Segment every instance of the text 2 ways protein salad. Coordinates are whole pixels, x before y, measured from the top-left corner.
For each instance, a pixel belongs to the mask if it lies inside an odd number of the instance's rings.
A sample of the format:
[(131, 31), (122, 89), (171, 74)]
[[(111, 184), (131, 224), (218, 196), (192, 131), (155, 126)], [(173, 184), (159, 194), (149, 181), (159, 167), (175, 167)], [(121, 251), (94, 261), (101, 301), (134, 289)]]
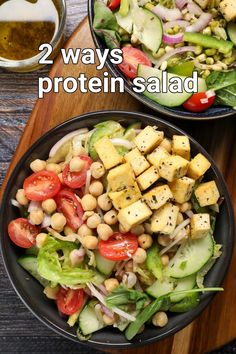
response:
[(167, 71), (168, 82), (174, 78), (178, 78), (183, 81), (187, 78), (192, 76), (195, 70), (198, 74), (198, 94), (184, 91), (162, 93), (159, 89), (154, 91), (146, 89), (144, 95), (150, 99), (164, 106), (171, 107), (183, 106), (187, 111), (200, 112), (205, 110), (214, 105), (236, 107), (236, 48), (236, 4), (235, 0), (110, 0), (94, 0), (94, 20), (93, 25), (95, 33), (102, 38), (109, 49), (121, 48), (123, 53), (123, 63), (118, 65), (123, 74), (129, 79), (133, 80), (137, 77), (144, 78), (148, 83), (151, 78), (157, 78), (162, 82), (162, 72)]
[(19, 218), (10, 222), (8, 232), (11, 239), (17, 246), (27, 249), (24, 255), (19, 258), (18, 263), (43, 285), (42, 295), (54, 300), (60, 313), (66, 317), (69, 326), (75, 326), (80, 339), (86, 340), (95, 332), (107, 326), (112, 326), (123, 332), (129, 341), (144, 328), (144, 324), (162, 327), (168, 324), (168, 314), (189, 311), (198, 305), (201, 291), (220, 290), (222, 288), (204, 288), (204, 278), (221, 253), (221, 245), (216, 244), (213, 237), (216, 218), (222, 201), (215, 180), (204, 180), (204, 175), (211, 165), (207, 158), (200, 153), (192, 156), (188, 136), (174, 135), (168, 138), (157, 127), (147, 126), (143, 129), (138, 122), (125, 128), (115, 121), (106, 121), (96, 125), (93, 130), (81, 129), (68, 134), (53, 146), (46, 161), (37, 159), (31, 162), (32, 174), (25, 179), (22, 189), (18, 189), (13, 205), (19, 208)]

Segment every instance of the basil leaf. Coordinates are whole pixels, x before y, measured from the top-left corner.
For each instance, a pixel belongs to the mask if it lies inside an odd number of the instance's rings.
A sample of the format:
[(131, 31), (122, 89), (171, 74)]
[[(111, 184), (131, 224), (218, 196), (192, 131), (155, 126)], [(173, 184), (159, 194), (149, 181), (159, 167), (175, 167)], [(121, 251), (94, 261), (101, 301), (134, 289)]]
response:
[(232, 71), (225, 72), (215, 71), (210, 74), (206, 80), (207, 85), (208, 89), (217, 90), (219, 90), (235, 84), (236, 84), (236, 70), (230, 70)]
[(223, 89), (218, 90), (217, 92), (216, 103), (222, 105), (224, 105), (232, 107), (236, 107), (236, 84), (232, 85), (231, 85)]
[(118, 24), (115, 16), (111, 10), (106, 6), (104, 2), (100, 0), (96, 0), (94, 4), (94, 20), (93, 25), (94, 29), (104, 29), (116, 31), (118, 30)]

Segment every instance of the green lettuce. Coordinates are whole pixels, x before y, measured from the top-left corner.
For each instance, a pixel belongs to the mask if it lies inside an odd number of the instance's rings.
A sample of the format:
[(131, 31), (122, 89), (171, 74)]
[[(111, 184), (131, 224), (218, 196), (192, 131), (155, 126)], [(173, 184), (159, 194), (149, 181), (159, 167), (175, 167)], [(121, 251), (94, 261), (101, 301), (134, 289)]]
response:
[(124, 285), (120, 285), (120, 286), (113, 290), (106, 298), (106, 302), (107, 306), (111, 308), (115, 306), (116, 307), (123, 306), (121, 305), (133, 304), (136, 306), (136, 310), (141, 310), (144, 306), (144, 304), (148, 298), (147, 294), (143, 292), (138, 291), (131, 289), (126, 288)]

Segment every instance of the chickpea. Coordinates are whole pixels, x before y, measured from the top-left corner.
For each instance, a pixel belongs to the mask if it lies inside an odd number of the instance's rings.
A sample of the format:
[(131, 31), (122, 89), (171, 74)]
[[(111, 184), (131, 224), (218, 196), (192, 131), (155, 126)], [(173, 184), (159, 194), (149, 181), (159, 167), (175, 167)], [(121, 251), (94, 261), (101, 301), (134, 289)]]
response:
[(98, 227), (98, 226), (101, 222), (101, 217), (96, 213), (95, 213), (87, 219), (87, 226), (92, 229), (94, 229)]
[(117, 279), (115, 278), (108, 278), (110, 279), (106, 279), (104, 282), (105, 287), (108, 292), (110, 292), (119, 286), (119, 283)]
[(66, 224), (66, 219), (62, 213), (56, 213), (52, 215), (51, 220), (51, 227), (56, 230), (56, 231), (61, 232)]
[(101, 224), (101, 222), (97, 227), (97, 231), (98, 235), (101, 240), (107, 241), (113, 234), (114, 233), (112, 229), (109, 225), (105, 224)]
[(103, 164), (99, 162), (96, 162), (92, 163), (92, 164), (90, 168), (91, 170), (92, 177), (96, 179), (100, 179), (105, 173), (105, 169)]
[(157, 312), (152, 318), (152, 322), (154, 326), (160, 327), (164, 327), (168, 322), (168, 318), (165, 312), (161, 311), (159, 312)]
[(126, 264), (125, 267), (125, 271), (128, 272), (133, 272), (133, 260), (129, 260)]
[(77, 232), (79, 236), (83, 237), (87, 236), (91, 236), (92, 235), (92, 231), (86, 224), (82, 224), (84, 225), (81, 225)]
[(113, 325), (115, 322), (115, 318), (112, 318), (108, 316), (105, 314), (103, 316), (103, 320), (106, 325)]
[(97, 200), (98, 204), (101, 209), (105, 211), (109, 211), (112, 207), (112, 203), (110, 199), (106, 193), (105, 193), (101, 195), (100, 195)]
[(57, 207), (56, 202), (55, 203), (54, 199), (47, 199), (42, 202), (42, 207), (45, 212), (50, 215), (51, 214), (56, 211)]
[(46, 166), (46, 162), (43, 160), (37, 159), (33, 161), (32, 161), (30, 165), (31, 170), (36, 173), (37, 172), (41, 172), (39, 171), (45, 170)]
[(137, 277), (135, 273), (131, 272), (128, 272), (124, 273), (124, 274), (122, 278), (122, 282), (127, 288), (131, 288), (135, 285), (137, 281)]
[(48, 163), (46, 166), (46, 170), (54, 173), (57, 175), (61, 173), (61, 166), (59, 164), (53, 163)]
[(151, 247), (153, 242), (153, 241), (152, 237), (148, 234), (143, 234), (139, 236), (138, 239), (139, 246), (144, 249), (147, 249)]
[(169, 256), (166, 254), (165, 254), (161, 256), (161, 261), (164, 267), (165, 266), (169, 263)]
[(73, 229), (66, 225), (64, 228), (64, 235), (67, 236), (75, 233)]
[(146, 251), (144, 249), (140, 248), (138, 248), (134, 254), (133, 257), (132, 256), (134, 262), (137, 263), (144, 263), (146, 259), (147, 255)]
[(90, 235), (86, 235), (88, 236), (84, 236), (82, 242), (83, 246), (88, 249), (92, 250), (96, 249), (98, 242), (98, 241), (97, 237)]
[(43, 222), (44, 216), (44, 214), (42, 210), (34, 210), (30, 212), (29, 217), (30, 222), (33, 222), (31, 223), (35, 225), (39, 225)]
[(76, 249), (75, 249), (71, 251), (69, 257), (72, 267), (73, 267), (77, 266), (83, 262), (84, 258), (84, 256), (81, 256), (80, 250)]
[(105, 223), (109, 224), (107, 225), (112, 225), (116, 224), (118, 220), (117, 215), (117, 211), (113, 209), (109, 211), (104, 215), (104, 219)]
[(144, 233), (145, 230), (143, 225), (138, 225), (131, 228), (131, 233), (136, 234), (134, 235), (139, 236)]
[(192, 209), (192, 205), (191, 202), (186, 202), (184, 203), (179, 206), (180, 208), (180, 212), (184, 213), (185, 212)]
[(45, 291), (43, 291), (47, 298), (54, 300), (58, 299), (57, 298), (57, 295), (60, 289), (60, 287), (59, 286), (53, 287), (52, 287), (48, 285), (47, 285), (44, 290)]
[(85, 211), (83, 215), (82, 220), (85, 221), (95, 213), (94, 211)]
[(87, 194), (83, 196), (81, 200), (82, 208), (83, 206), (84, 211), (91, 211), (95, 209), (97, 205), (97, 202), (95, 197), (90, 194)]
[(167, 151), (167, 152), (171, 153), (172, 147), (171, 141), (169, 139), (165, 138), (164, 138), (162, 142), (161, 142), (159, 146), (160, 146), (166, 149)]
[(16, 194), (16, 200), (17, 200), (19, 204), (24, 206), (28, 205), (29, 201), (25, 194), (24, 189), (18, 189), (18, 190)]
[(36, 246), (39, 248), (43, 247), (44, 244), (47, 238), (47, 234), (45, 233), (39, 233), (36, 237)]
[(100, 196), (103, 192), (103, 184), (99, 181), (96, 181), (92, 182), (89, 188), (89, 190), (90, 194), (96, 197)]
[(70, 162), (69, 165), (70, 171), (73, 172), (78, 172), (82, 171), (85, 165), (85, 162), (78, 157), (73, 157)]
[(177, 223), (176, 221), (177, 225), (178, 225), (182, 223), (184, 219), (182, 213), (179, 212), (177, 216)]
[(158, 238), (158, 242), (161, 246), (165, 247), (166, 246), (170, 243), (170, 239), (169, 235), (159, 235)]

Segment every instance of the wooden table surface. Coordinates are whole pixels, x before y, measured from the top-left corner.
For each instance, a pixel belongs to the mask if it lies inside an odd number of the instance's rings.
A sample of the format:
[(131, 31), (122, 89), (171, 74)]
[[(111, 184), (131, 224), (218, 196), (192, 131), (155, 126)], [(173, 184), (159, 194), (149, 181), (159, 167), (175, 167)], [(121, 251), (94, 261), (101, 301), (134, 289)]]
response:
[[(39, 353), (63, 353), (67, 351), (71, 353), (96, 353), (96, 351), (62, 339), (38, 321), (33, 316), (20, 301), (14, 292), (11, 286), (3, 268), (2, 261), (0, 263), (0, 353), (30, 353), (34, 354)], [(49, 68), (47, 67), (42, 70), (35, 73), (25, 74), (16, 74), (0, 71), (0, 185), (1, 185), (9, 163), (14, 153), (32, 108), (37, 98), (37, 87), (38, 77), (47, 75)], [(66, 31), (67, 38), (85, 15), (87, 10), (87, 0), (67, 0), (68, 8), (68, 21)], [(235, 347), (231, 346), (222, 351), (217, 351), (217, 353), (234, 353)]]

